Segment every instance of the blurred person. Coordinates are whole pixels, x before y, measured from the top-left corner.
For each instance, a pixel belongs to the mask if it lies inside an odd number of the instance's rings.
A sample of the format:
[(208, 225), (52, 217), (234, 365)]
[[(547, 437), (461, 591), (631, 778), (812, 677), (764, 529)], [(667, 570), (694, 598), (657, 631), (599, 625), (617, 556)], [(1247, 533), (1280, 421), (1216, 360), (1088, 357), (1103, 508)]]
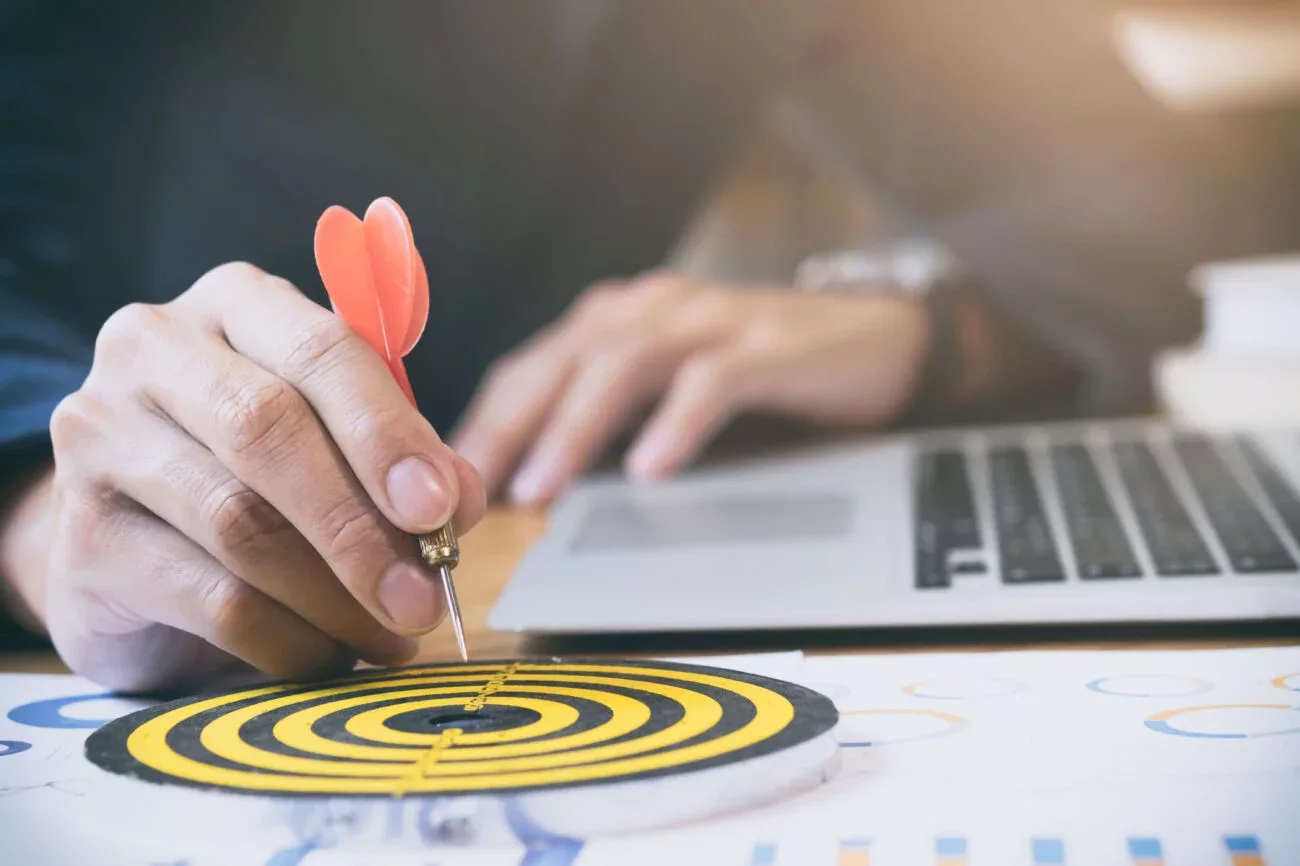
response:
[[(760, 410), (850, 428), (990, 415), (997, 407), (1054, 397), (1061, 412), (1128, 412), (1146, 406), (1145, 364), (1154, 348), (1194, 335), (1197, 313), (1181, 282), (1194, 260), (1273, 245), (1279, 232), (1257, 176), (1229, 161), (1235, 142), (1163, 114), (1119, 68), (1097, 10), (1070, 2), (741, 2), (325, 3), (269, 3), (114, 4), (8, 3), (0, 8), (0, 446), (3, 456), (0, 568), (8, 617), (50, 637), (71, 668), (117, 689), (183, 684), (242, 663), (291, 678), (408, 660), (444, 613), (436, 587), (419, 572), (408, 536), (454, 519), (468, 530), (499, 489), (526, 503), (552, 499), (622, 433), (635, 428), (625, 464), (635, 477), (664, 477), (688, 462), (732, 417)], [(942, 241), (962, 275), (919, 288), (880, 278), (813, 293), (700, 280), (657, 269), (764, 104), (791, 94), (833, 148), (886, 204), (897, 230)], [(328, 204), (359, 205), (392, 193), (410, 213), (434, 298), (428, 331), (407, 365), (425, 417), (410, 408), (377, 357), (324, 307), (309, 243), (315, 219)], [(451, 449), (438, 436), (459, 419)]]

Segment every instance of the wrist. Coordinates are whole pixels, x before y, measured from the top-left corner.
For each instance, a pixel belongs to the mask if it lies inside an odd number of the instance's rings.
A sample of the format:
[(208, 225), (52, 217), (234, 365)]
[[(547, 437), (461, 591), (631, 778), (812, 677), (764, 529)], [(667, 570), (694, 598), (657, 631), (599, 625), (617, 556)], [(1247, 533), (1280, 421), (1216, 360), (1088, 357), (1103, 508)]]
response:
[(45, 576), (52, 531), (53, 467), (47, 466), (21, 480), (0, 497), (0, 614), (24, 627), (37, 632), (44, 631)]

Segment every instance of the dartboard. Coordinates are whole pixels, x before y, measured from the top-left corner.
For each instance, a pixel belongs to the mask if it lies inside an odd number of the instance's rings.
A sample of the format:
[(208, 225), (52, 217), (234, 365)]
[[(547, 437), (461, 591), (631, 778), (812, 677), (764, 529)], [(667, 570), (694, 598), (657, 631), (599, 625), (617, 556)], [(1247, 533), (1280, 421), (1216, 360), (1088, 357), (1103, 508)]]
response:
[(153, 782), (265, 795), (386, 796), (521, 792), (685, 773), (772, 754), (821, 736), (836, 723), (837, 714), (829, 699), (797, 685), (763, 677), (700, 666), (659, 662), (533, 660), (420, 666), (365, 672), (319, 684), (281, 683), (183, 699), (132, 713), (97, 729), (86, 742), (87, 758), (108, 771)]

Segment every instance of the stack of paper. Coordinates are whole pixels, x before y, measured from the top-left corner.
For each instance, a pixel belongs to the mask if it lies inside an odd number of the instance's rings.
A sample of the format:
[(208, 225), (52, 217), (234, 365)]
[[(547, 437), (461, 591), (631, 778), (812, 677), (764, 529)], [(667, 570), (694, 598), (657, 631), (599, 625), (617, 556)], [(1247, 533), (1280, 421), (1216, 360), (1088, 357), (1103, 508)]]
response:
[(1204, 298), (1204, 332), (1200, 345), (1164, 354), (1155, 365), (1156, 386), (1166, 411), (1177, 421), (1207, 428), (1300, 427), (1300, 312), (1300, 256), (1282, 256), (1270, 258), (1213, 263), (1196, 269), (1191, 282)]

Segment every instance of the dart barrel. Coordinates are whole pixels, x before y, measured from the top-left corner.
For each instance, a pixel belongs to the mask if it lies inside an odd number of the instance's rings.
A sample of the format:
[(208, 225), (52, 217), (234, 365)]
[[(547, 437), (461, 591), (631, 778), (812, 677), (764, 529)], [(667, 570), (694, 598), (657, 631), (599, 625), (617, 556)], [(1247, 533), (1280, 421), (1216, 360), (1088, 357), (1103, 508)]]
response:
[(444, 565), (454, 569), (459, 563), (460, 556), (457, 536), (453, 525), (449, 520), (447, 524), (435, 531), (417, 537), (418, 549), (423, 560), (435, 569)]

